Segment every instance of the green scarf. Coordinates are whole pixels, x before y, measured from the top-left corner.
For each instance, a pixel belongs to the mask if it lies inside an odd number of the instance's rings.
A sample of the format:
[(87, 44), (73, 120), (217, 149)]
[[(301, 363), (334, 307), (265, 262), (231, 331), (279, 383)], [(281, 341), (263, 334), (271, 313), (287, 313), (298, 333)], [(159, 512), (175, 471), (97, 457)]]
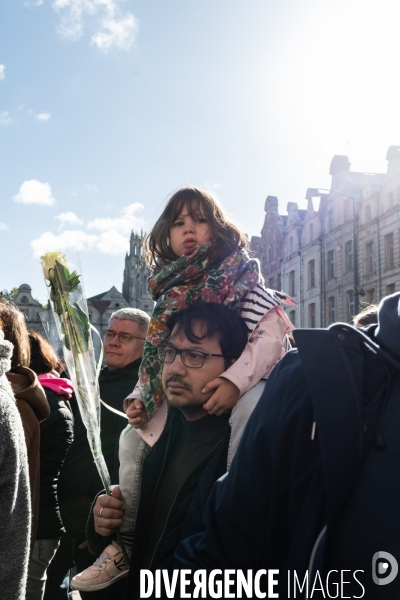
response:
[(139, 375), (138, 385), (141, 391), (142, 398), (149, 413), (160, 405), (164, 394), (162, 389), (161, 378), (163, 365), (158, 359), (157, 348), (170, 334), (165, 322), (171, 314), (184, 310), (195, 301), (200, 300), (224, 304), (239, 313), (241, 298), (263, 280), (261, 274), (258, 260), (250, 258), (244, 249), (238, 248), (220, 263), (210, 263), (208, 259), (210, 243), (200, 246), (190, 257), (182, 256), (172, 263), (163, 263), (149, 280), (148, 289), (156, 303), (149, 325)]

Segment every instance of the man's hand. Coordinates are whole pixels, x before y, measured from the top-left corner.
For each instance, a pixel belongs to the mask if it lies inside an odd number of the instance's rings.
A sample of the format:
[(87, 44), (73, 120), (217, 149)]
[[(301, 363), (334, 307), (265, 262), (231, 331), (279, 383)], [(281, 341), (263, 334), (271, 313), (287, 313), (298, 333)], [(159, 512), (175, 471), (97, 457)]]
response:
[(202, 389), (202, 393), (210, 393), (213, 389), (215, 390), (213, 394), (203, 406), (204, 409), (211, 415), (220, 416), (233, 408), (236, 404), (239, 398), (239, 390), (237, 386), (227, 379), (219, 377), (206, 384), (206, 386)]
[(128, 419), (129, 424), (133, 426), (136, 429), (144, 429), (147, 425), (148, 419), (148, 415), (146, 410), (142, 401), (138, 400), (134, 400), (129, 406), (126, 412)]
[(123, 512), (125, 509), (125, 504), (121, 501), (122, 496), (120, 488), (117, 486), (112, 489), (112, 496), (106, 495), (108, 494), (100, 495), (97, 499), (93, 511), (95, 527), (95, 531), (102, 536), (109, 536), (114, 534), (117, 527), (118, 527), (122, 524)]

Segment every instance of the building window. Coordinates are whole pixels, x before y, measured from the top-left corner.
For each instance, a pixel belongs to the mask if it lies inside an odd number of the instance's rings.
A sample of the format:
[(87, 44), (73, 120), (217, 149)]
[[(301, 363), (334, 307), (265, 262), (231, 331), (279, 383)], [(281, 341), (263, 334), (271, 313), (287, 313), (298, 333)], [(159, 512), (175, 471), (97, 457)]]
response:
[(353, 242), (354, 241), (350, 240), (345, 244), (345, 261), (346, 271), (352, 271), (354, 267), (353, 264)]
[(330, 232), (332, 231), (334, 227), (333, 210), (329, 210), (328, 213), (328, 231)]
[(274, 285), (273, 287), (274, 282), (274, 278), (273, 277), (268, 279), (268, 286), (270, 289), (274, 289)]
[(279, 272), (277, 275), (277, 288), (275, 288), (279, 291), (281, 291), (281, 275)]
[(36, 320), (37, 322), (41, 322), (41, 320), (40, 313), (37, 313), (36, 316)]
[(289, 254), (292, 254), (293, 252), (293, 237), (290, 237), (289, 240)]
[(351, 207), (350, 203), (350, 199), (346, 199), (343, 204), (343, 214), (344, 222), (347, 222), (349, 219), (350, 221), (350, 207)]
[(296, 318), (295, 320), (296, 312), (293, 310), (289, 312), (289, 318), (293, 325), (294, 326), (296, 326)]
[(313, 232), (313, 223), (310, 223), (309, 226), (309, 243), (312, 243), (314, 239)]
[(366, 273), (371, 275), (374, 271), (373, 247), (373, 242), (370, 242), (366, 244)]
[(310, 289), (315, 287), (315, 260), (313, 259), (308, 262), (308, 288)]
[(385, 264), (386, 268), (389, 268), (394, 267), (394, 247), (393, 232), (386, 235), (385, 236)]
[(346, 293), (347, 301), (347, 319), (350, 323), (355, 313), (355, 309), (354, 292), (351, 290)]
[(370, 205), (366, 205), (364, 210), (365, 216), (365, 222), (367, 223), (371, 221), (371, 209)]
[(370, 289), (366, 291), (366, 300), (367, 304), (373, 304), (375, 301), (375, 289)]
[(328, 300), (328, 319), (330, 325), (336, 321), (336, 312), (335, 301), (335, 297), (330, 297)]
[(334, 278), (335, 274), (334, 257), (334, 252), (335, 251), (331, 250), (327, 253), (327, 270), (328, 280)]
[(295, 296), (296, 292), (295, 281), (295, 272), (294, 270), (289, 272), (289, 295), (291, 296)]
[(28, 298), (25, 296), (24, 295), (21, 299), (21, 303), (23, 304), (27, 304), (28, 302)]
[(268, 247), (268, 264), (271, 264), (273, 261), (272, 252), (272, 248), (270, 247)]
[(393, 208), (394, 204), (394, 192), (392, 191), (388, 193), (388, 209), (389, 209)]
[(395, 293), (395, 283), (386, 285), (385, 295), (387, 296)]
[(308, 324), (310, 328), (315, 328), (316, 326), (315, 313), (316, 313), (315, 308), (315, 303), (310, 303), (308, 309)]

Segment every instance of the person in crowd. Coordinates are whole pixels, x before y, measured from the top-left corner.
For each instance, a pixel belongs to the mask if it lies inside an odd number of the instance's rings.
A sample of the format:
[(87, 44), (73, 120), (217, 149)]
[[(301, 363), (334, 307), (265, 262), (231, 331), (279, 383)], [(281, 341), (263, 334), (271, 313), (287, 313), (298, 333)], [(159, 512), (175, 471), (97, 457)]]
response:
[(0, 512), (1, 516), (0, 527), (0, 595), (3, 600), (24, 600), (29, 556), (31, 519), (31, 508), (27, 452), (21, 419), (11, 387), (6, 376), (11, 367), (11, 359), (13, 352), (13, 345), (4, 339), (4, 333), (0, 319)]
[(17, 407), (20, 413), (24, 431), (28, 457), (32, 512), (31, 539), (31, 549), (32, 551), (37, 532), (39, 505), (40, 451), (40, 423), (50, 415), (50, 408), (43, 389), (39, 382), (35, 373), (29, 368), (30, 360), (30, 344), (24, 314), (20, 312), (16, 306), (11, 303), (2, 301), (0, 305), (0, 326), (4, 333), (4, 338), (13, 344), (13, 352), (11, 360), (11, 370), (6, 374), (17, 402)]
[(30, 349), (30, 367), (37, 375), (40, 383), (44, 389), (50, 408), (50, 416), (40, 424), (40, 495), (38, 528), (32, 556), (29, 563), (26, 600), (42, 600), (44, 593), (47, 569), (58, 547), (61, 534), (63, 528), (58, 504), (57, 487), (60, 470), (73, 438), (73, 418), (71, 410), (67, 402), (72, 395), (73, 389), (72, 383), (67, 379), (60, 377), (57, 371), (59, 366), (57, 358), (50, 344), (41, 336), (35, 332), (29, 331)]
[[(302, 597), (314, 597), (313, 587), (320, 589), (318, 597), (332, 597), (340, 592), (340, 597), (391, 600), (400, 596), (400, 577), (396, 577), (400, 557), (398, 508), (400, 500), (400, 437), (397, 432), (400, 418), (400, 297), (399, 292), (384, 299), (379, 306), (377, 326), (362, 330), (343, 324), (332, 325), (328, 330), (298, 330), (294, 332), (297, 348), (286, 355), (274, 370), (250, 419), (229, 473), (216, 483), (203, 514), (203, 531), (185, 540), (177, 550), (174, 569), (239, 569), (244, 570), (277, 569), (279, 573), (279, 597), (300, 597), (300, 589), (294, 594), (294, 571), (303, 589)], [(267, 577), (263, 577), (262, 591), (267, 593)]]
[(353, 317), (353, 322), (354, 326), (358, 328), (365, 327), (371, 325), (377, 324), (378, 320), (378, 304), (370, 304), (360, 311), (357, 315)]
[[(283, 310), (283, 304), (297, 304), (285, 294), (264, 288), (258, 260), (248, 258), (246, 235), (231, 222), (213, 195), (195, 187), (187, 187), (177, 191), (170, 199), (146, 240), (147, 261), (155, 269), (147, 287), (156, 302), (150, 323), (140, 370), (138, 384), (127, 400), (129, 422), (149, 446), (154, 445), (164, 429), (167, 417), (167, 404), (163, 400), (163, 390), (161, 382), (162, 364), (157, 353), (158, 347), (170, 333), (166, 324), (168, 316), (183, 310), (198, 300), (222, 304), (239, 313), (245, 320), (248, 330), (249, 339), (240, 359), (212, 381), (206, 382), (203, 393), (213, 392), (203, 407), (211, 414), (220, 415), (231, 410), (242, 396), (270, 373), (287, 349), (286, 334), (294, 328)], [(126, 433), (125, 444), (135, 446), (138, 437), (132, 429)], [(126, 545), (132, 545), (134, 530), (125, 533)], [(148, 420), (147, 410), (152, 411), (152, 419)], [(237, 414), (241, 414), (245, 408), (243, 404)], [(122, 480), (121, 489), (127, 489)]]
[[(128, 422), (123, 412), (123, 400), (136, 384), (149, 318), (144, 311), (133, 308), (123, 308), (113, 313), (104, 336), (104, 361), (106, 366), (102, 370), (99, 377), (100, 397), (107, 406), (101, 404), (101, 438), (103, 454), (113, 482), (118, 483), (119, 464), (118, 455), (118, 443), (121, 432)], [(58, 490), (61, 517), (67, 533), (73, 541), (73, 559), (78, 570), (85, 569), (95, 558), (86, 542), (86, 524), (93, 498), (103, 487), (88, 444), (86, 429), (78, 413), (76, 419), (74, 440), (61, 469)], [(56, 556), (58, 574), (56, 579), (61, 583), (70, 567), (70, 561), (62, 566)], [(53, 578), (54, 573), (50, 565), (49, 572)], [(111, 409), (119, 411), (118, 415)]]
[(133, 429), (137, 442), (135, 455), (137, 463), (121, 460), (129, 448), (122, 433), (120, 445), (121, 469), (130, 467), (130, 508), (122, 501), (119, 488), (113, 489), (113, 497), (101, 495), (96, 500), (92, 514), (98, 536), (89, 527), (89, 541), (94, 547), (103, 541), (102, 536), (110, 536), (120, 524), (122, 532), (131, 528), (134, 520), (137, 524), (132, 548), (128, 581), (122, 580), (129, 572), (120, 568), (119, 549), (114, 540), (109, 544), (93, 566), (72, 579), (71, 584), (74, 589), (90, 591), (102, 590), (109, 593), (95, 598), (139, 598), (139, 573), (141, 568), (166, 569), (172, 566), (174, 551), (179, 541), (200, 529), (201, 510), (214, 482), (226, 471), (231, 433), (229, 412), (219, 416), (209, 414), (204, 405), (213, 392), (203, 393), (205, 384), (217, 377), (239, 358), (247, 342), (248, 332), (244, 320), (235, 312), (220, 304), (199, 302), (192, 304), (185, 311), (174, 313), (167, 324), (172, 333), (158, 348), (158, 354), (163, 366), (162, 381), (168, 403), (167, 423), (157, 443), (151, 447)]

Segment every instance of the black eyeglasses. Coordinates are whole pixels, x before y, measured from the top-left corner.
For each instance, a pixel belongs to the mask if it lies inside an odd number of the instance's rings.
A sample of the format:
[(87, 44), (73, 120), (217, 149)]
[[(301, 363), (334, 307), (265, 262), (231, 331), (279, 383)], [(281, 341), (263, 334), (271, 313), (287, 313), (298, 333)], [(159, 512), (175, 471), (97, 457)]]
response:
[(232, 358), (221, 354), (217, 354), (203, 353), (204, 352), (185, 349), (181, 350), (172, 346), (164, 345), (158, 347), (158, 356), (161, 362), (166, 363), (172, 363), (178, 353), (181, 357), (182, 363), (189, 368), (201, 368), (203, 365), (206, 357), (221, 357), (227, 359)]
[(136, 339), (145, 340), (145, 338), (136, 336), (123, 332), (116, 332), (112, 330), (107, 330), (104, 334), (104, 340), (110, 341), (116, 336), (117, 336), (119, 341), (124, 344), (125, 343), (129, 343), (132, 339)]

